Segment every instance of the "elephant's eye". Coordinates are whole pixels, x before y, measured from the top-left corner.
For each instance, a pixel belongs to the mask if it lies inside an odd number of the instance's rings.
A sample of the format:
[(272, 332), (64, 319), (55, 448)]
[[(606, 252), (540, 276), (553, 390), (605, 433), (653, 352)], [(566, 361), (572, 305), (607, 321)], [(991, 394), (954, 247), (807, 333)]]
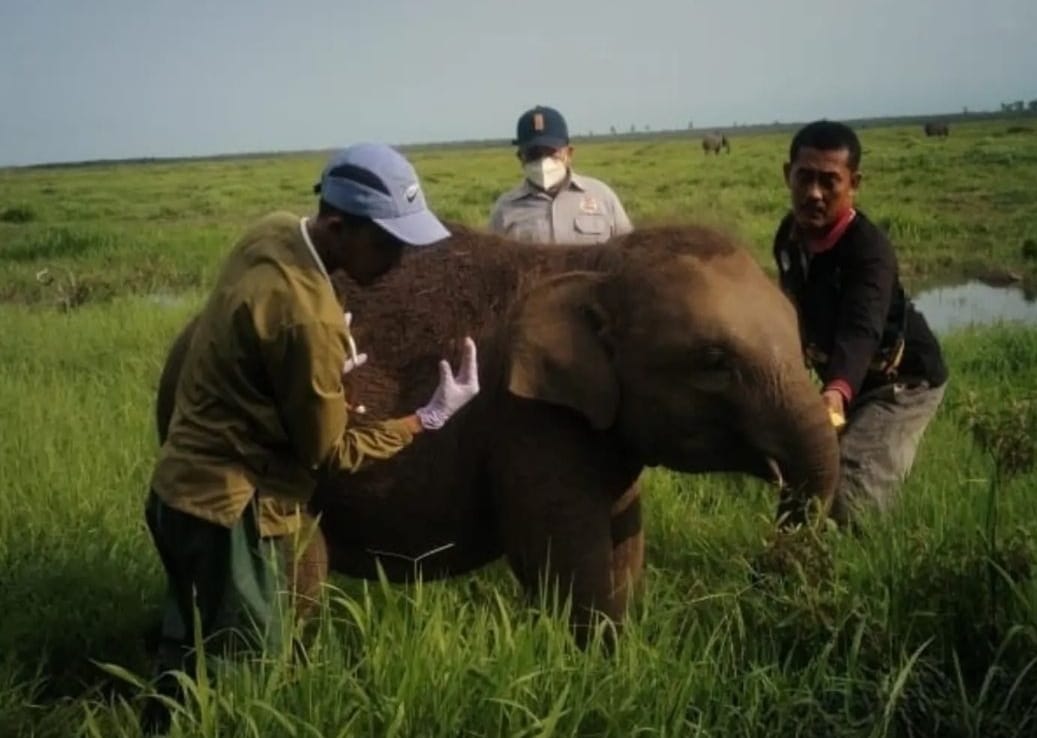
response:
[(699, 349), (696, 365), (702, 370), (707, 371), (728, 371), (731, 367), (731, 362), (729, 354), (724, 348), (716, 345), (708, 345)]
[(729, 388), (735, 377), (734, 362), (730, 351), (719, 345), (698, 345), (692, 356), (692, 371), (686, 375), (686, 380), (693, 386), (703, 391), (710, 392), (722, 392)]

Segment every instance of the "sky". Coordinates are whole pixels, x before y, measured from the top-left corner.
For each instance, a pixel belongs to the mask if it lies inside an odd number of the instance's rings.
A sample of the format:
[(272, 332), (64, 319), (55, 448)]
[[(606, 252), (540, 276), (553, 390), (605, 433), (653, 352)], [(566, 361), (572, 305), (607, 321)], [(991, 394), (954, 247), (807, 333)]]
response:
[(0, 0), (0, 166), (62, 161), (333, 148), (368, 139), (394, 144), (512, 137), (518, 114), (536, 104), (554, 105), (564, 114), (572, 132), (677, 128), (809, 120), (998, 109), (1002, 101), (1037, 99), (1037, 0), (510, 0), (280, 0)]

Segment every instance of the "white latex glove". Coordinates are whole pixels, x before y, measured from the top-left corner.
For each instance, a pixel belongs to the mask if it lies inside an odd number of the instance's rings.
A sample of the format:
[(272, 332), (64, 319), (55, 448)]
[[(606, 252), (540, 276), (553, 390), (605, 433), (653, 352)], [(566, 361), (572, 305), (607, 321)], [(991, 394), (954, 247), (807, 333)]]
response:
[(423, 428), (430, 430), (439, 429), (460, 409), (479, 393), (477, 354), (475, 343), (470, 337), (465, 337), (460, 370), (455, 377), (448, 362), (444, 360), (439, 363), (440, 382), (432, 397), (427, 404), (415, 412)]

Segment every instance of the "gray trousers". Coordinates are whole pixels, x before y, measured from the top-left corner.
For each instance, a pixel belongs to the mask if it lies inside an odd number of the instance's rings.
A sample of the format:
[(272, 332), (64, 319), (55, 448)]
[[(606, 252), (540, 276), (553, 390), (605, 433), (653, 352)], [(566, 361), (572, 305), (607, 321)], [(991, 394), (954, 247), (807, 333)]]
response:
[(830, 515), (840, 523), (852, 523), (859, 513), (868, 507), (884, 513), (892, 507), (900, 486), (910, 471), (923, 435), (945, 396), (946, 383), (932, 389), (926, 381), (912, 381), (885, 385), (860, 396), (849, 412), (846, 425), (840, 436), (840, 479)]

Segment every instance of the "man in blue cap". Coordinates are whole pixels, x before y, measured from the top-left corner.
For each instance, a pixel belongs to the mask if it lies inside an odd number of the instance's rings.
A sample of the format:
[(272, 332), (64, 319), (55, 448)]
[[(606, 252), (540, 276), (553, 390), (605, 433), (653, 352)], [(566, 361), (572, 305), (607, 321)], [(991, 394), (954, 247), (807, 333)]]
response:
[(540, 243), (579, 244), (598, 243), (632, 231), (632, 225), (617, 195), (605, 183), (593, 178), (577, 174), (572, 170), (573, 154), (565, 119), (555, 108), (537, 105), (520, 116), (514, 141), (525, 177), (522, 183), (499, 197), (492, 210), (489, 225), (491, 231), (517, 240)]
[(193, 637), (193, 608), (197, 606), (203, 638), (255, 626), (267, 647), (280, 648), (286, 543), (300, 528), (299, 510), (311, 497), (318, 475), (353, 472), (373, 461), (390, 457), (408, 445), (417, 433), (438, 429), (479, 392), (475, 344), (467, 338), (460, 371), (455, 377), (446, 361), (441, 362), (441, 382), (428, 402), (406, 418), (352, 423), (341, 376), (364, 361), (349, 336), (349, 313), (344, 314), (328, 275), (339, 268), (366, 286), (397, 264), (404, 248), (429, 246), (450, 234), (427, 207), (415, 169), (398, 152), (382, 144), (359, 144), (337, 153), (327, 164), (315, 189), (320, 194), (319, 210), (313, 219), (276, 211), (257, 222), (233, 247), (201, 312), (183, 361), (167, 436), (157, 455), (145, 517), (169, 581), (158, 654), (161, 668), (185, 668)]

